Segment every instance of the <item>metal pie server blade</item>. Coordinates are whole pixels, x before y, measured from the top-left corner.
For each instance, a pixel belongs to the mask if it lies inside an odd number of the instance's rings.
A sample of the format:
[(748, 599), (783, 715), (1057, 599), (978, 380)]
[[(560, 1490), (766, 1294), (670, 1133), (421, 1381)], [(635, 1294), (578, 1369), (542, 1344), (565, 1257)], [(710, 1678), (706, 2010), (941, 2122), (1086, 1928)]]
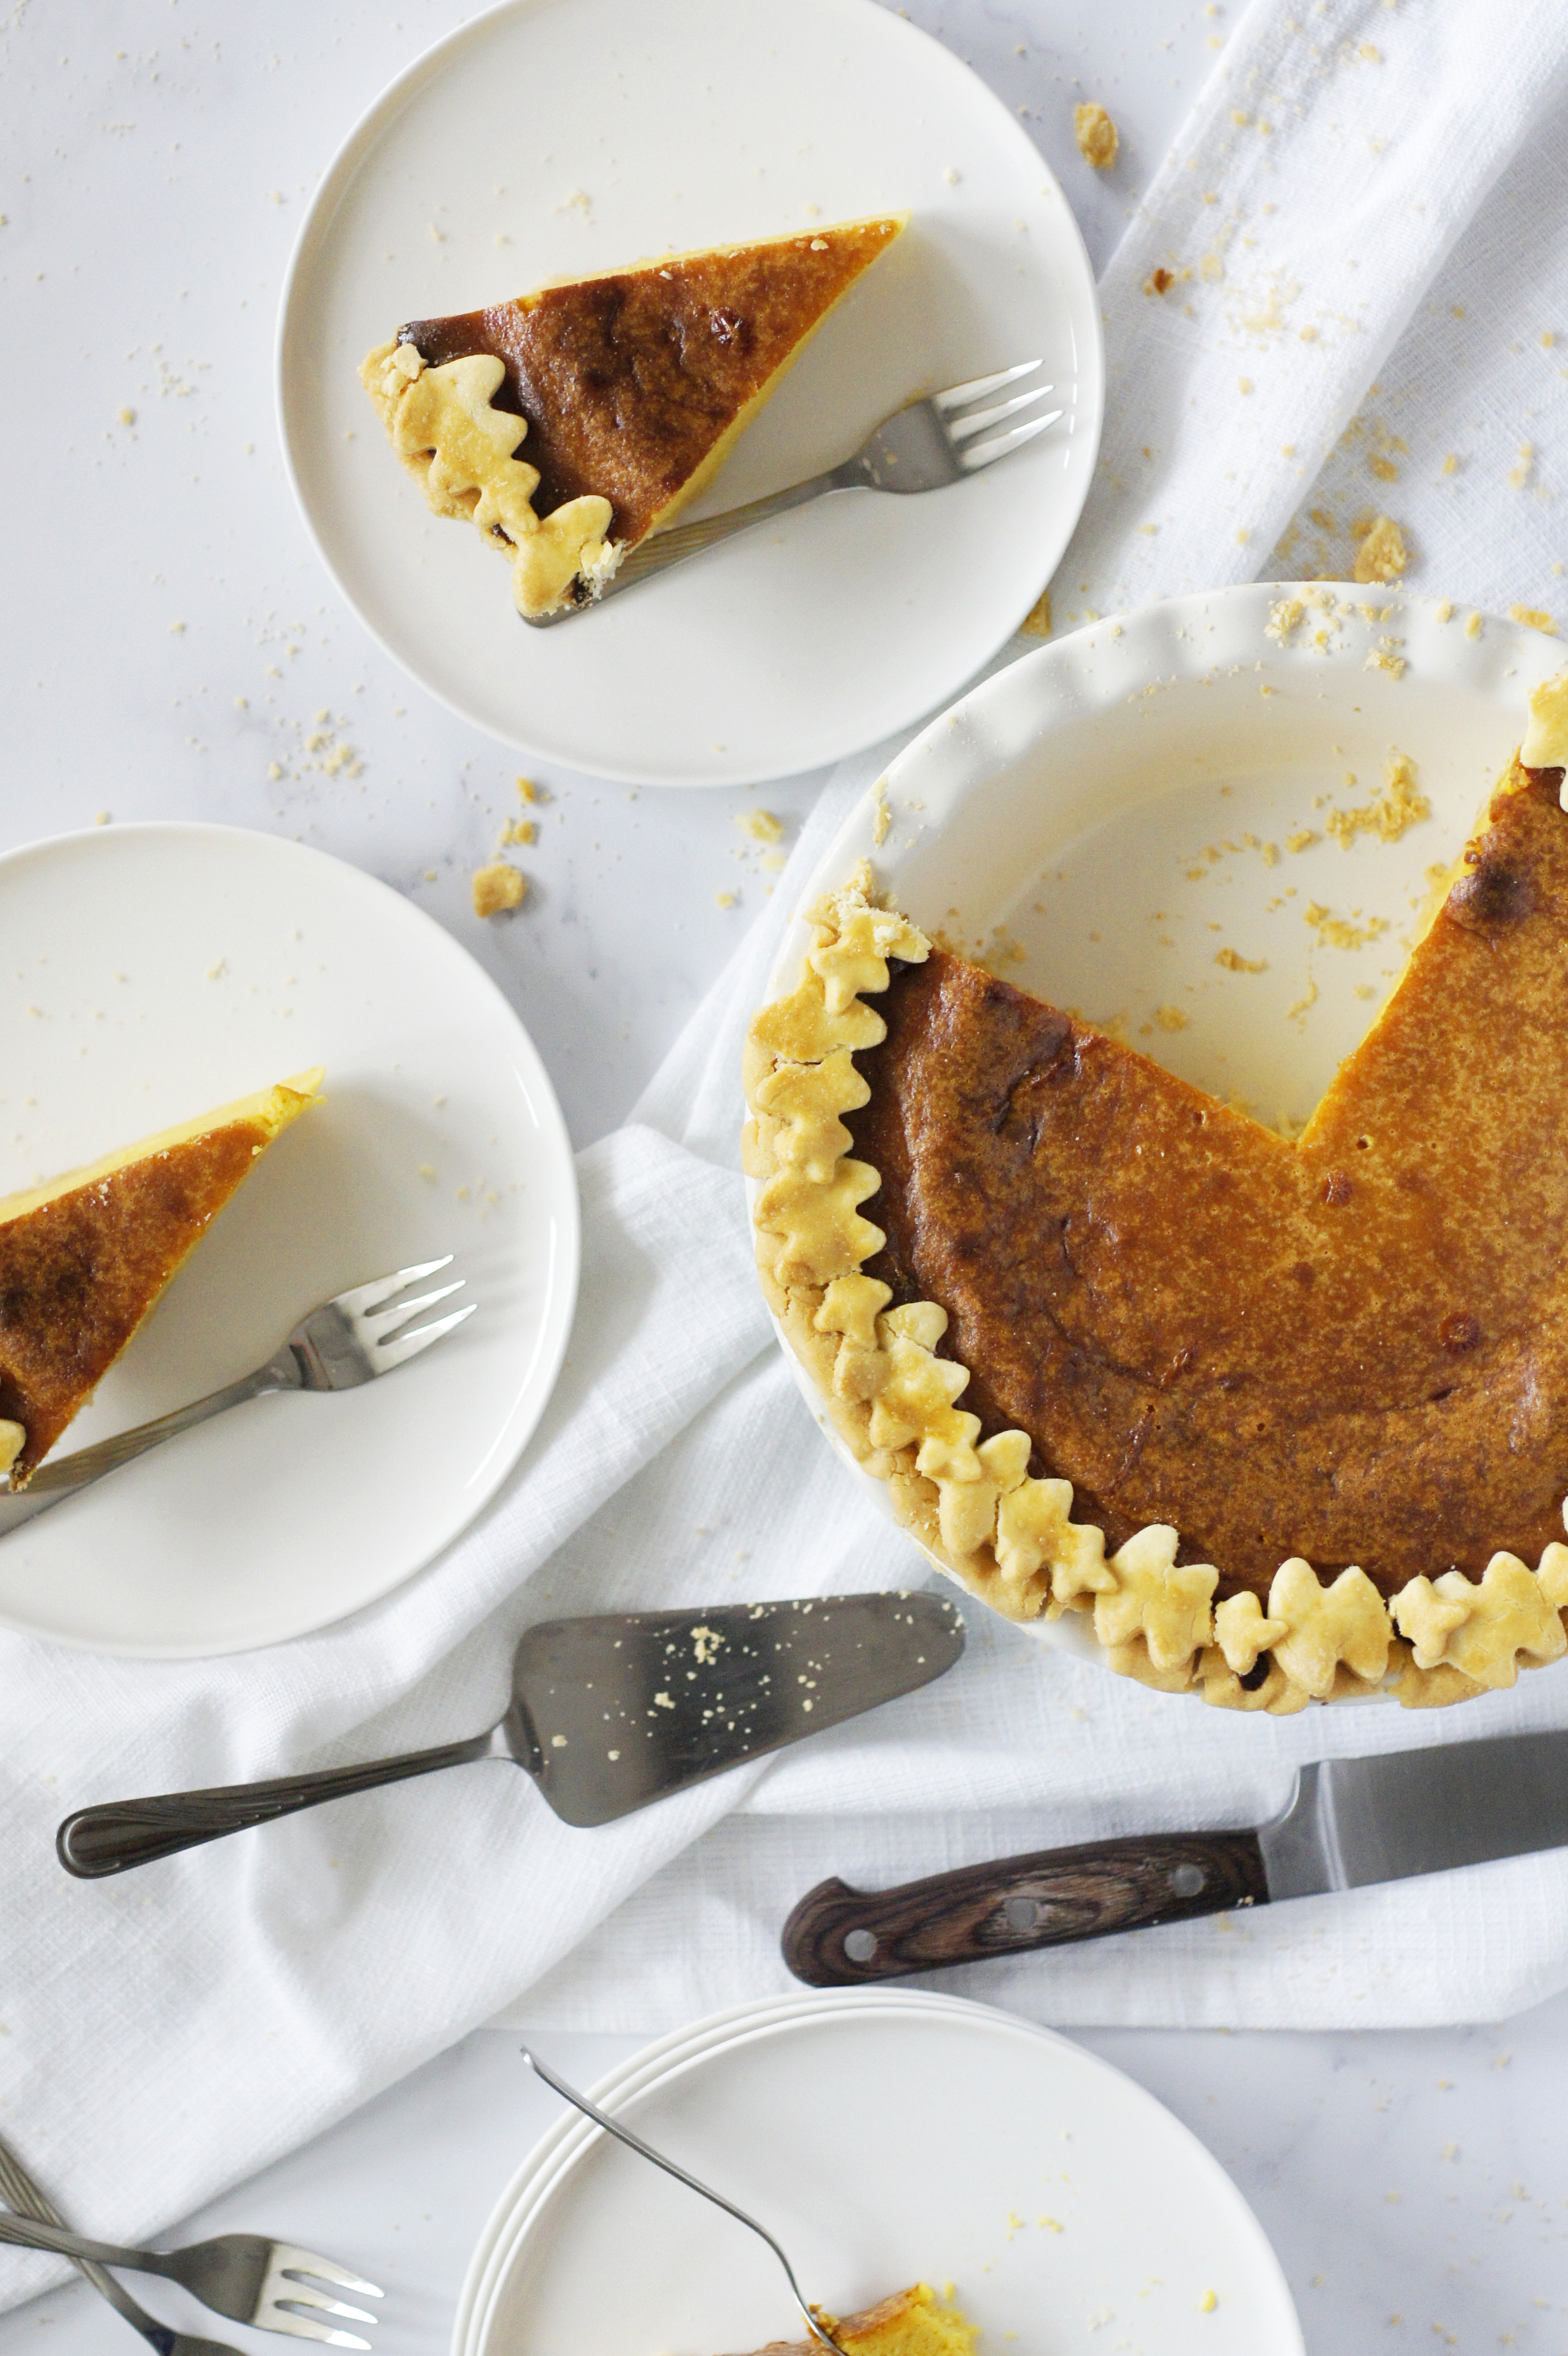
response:
[(526, 1633), (515, 1658), (510, 1740), (553, 1810), (569, 1824), (585, 1827), (606, 1823), (733, 1766), (831, 1727), (928, 1683), (954, 1664), (964, 1648), (964, 1622), (953, 1603), (928, 1593), (874, 1593), (541, 1623)]
[(819, 1987), (863, 1984), (1288, 1899), (1343, 1890), (1568, 1846), (1568, 1732), (1550, 1732), (1310, 1764), (1298, 1771), (1290, 1802), (1278, 1819), (1255, 1829), (1132, 1836), (1019, 1855), (952, 1869), (888, 1890), (865, 1892), (832, 1879), (809, 1891), (793, 1910), (780, 1936), (784, 1959), (796, 1976)]

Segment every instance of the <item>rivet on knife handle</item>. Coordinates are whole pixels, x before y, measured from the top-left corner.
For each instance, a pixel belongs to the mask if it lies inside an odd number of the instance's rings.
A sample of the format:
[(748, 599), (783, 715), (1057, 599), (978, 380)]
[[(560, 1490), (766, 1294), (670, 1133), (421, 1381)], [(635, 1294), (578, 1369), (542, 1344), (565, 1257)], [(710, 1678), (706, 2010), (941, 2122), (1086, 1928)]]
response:
[(932, 1876), (880, 1892), (859, 1891), (835, 1879), (820, 1884), (799, 1901), (780, 1938), (784, 1960), (796, 1977), (819, 1987), (864, 1984), (1216, 1912), (1268, 1900), (1264, 1864), (1256, 1833), (1249, 1831), (1127, 1837), (1026, 1854)]

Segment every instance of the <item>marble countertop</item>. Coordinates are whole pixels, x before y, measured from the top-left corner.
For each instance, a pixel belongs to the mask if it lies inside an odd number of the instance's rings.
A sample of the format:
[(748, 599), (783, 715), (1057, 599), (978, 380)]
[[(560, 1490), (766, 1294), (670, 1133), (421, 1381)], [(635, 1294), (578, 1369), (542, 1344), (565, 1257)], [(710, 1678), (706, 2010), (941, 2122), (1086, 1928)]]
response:
[[(746, 790), (640, 791), (543, 769), (528, 906), (515, 921), (486, 927), (469, 912), (467, 878), (516, 805), (517, 758), (431, 703), (371, 643), (319, 569), (286, 493), (273, 417), (272, 352), (278, 286), (306, 200), (343, 132), (387, 80), (466, 13), (448, 0), (405, 0), (397, 16), (365, 1), (265, 0), (241, 13), (201, 0), (108, 0), (90, 12), (19, 1), (0, 22), (10, 101), (0, 259), (10, 321), (8, 519), (0, 850), (100, 821), (193, 818), (283, 831), (368, 868), (424, 905), (478, 957), (524, 1015), (582, 1144), (618, 1123), (757, 907), (768, 879), (736, 821), (757, 799)], [(1375, 2346), (1568, 2349), (1568, 2142), (1558, 2090), (1568, 2057), (1568, 1997), (1500, 2028), (1320, 2037), (1104, 2032), (1083, 2039), (1155, 2090), (1230, 2168), (1282, 2253), (1315, 2356)], [(382, 2356), (443, 2346), (467, 2254), (499, 2188), (549, 2115), (549, 2101), (492, 2030), (479, 2032), (190, 2225), (192, 2233), (257, 2225), (338, 2253), (391, 2287)], [(907, 13), (950, 44), (1017, 110), (1066, 186), (1098, 266), (1236, 17), (1230, 0), (912, 0)], [(62, 2356), (123, 2344), (120, 2327), (84, 2288), (70, 2288), (0, 2320), (0, 2356), (47, 2343)], [(1100, 96), (1120, 123), (1123, 164), (1110, 183), (1090, 175), (1072, 145), (1071, 102)], [(630, 2040), (559, 2036), (550, 2051), (581, 2083), (613, 2063)], [(808, 776), (767, 788), (766, 804), (791, 831), (822, 782)], [(159, 2308), (199, 2332), (202, 2311), (159, 2286)]]

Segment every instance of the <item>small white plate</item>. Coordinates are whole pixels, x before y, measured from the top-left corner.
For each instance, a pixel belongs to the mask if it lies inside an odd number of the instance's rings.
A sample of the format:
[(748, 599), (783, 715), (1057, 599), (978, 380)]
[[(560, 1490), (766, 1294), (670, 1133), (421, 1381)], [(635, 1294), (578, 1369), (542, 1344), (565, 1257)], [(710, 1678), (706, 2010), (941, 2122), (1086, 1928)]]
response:
[[(983, 84), (943, 47), (874, 0), (512, 0), (440, 42), (377, 100), (327, 172), (302, 231), (283, 298), (277, 368), (284, 450), (305, 519), (344, 594), (381, 645), (441, 701), (525, 754), (633, 782), (725, 785), (808, 771), (906, 726), (958, 691), (1015, 629), (1050, 575), (1082, 508), (1097, 452), (1104, 382), (1100, 323), (1090, 264), (1066, 198), (1026, 133)], [(557, 276), (616, 268), (659, 251), (727, 242), (908, 208), (910, 227), (854, 291), (751, 429), (695, 514), (731, 507), (844, 457), (883, 414), (921, 393), (1037, 356), (1065, 417), (1032, 444), (972, 481), (917, 498), (855, 493), (817, 503), (553, 631), (529, 631), (512, 610), (507, 568), (472, 532), (433, 516), (392, 453), (356, 374), (364, 354), (406, 318), (473, 309)]]
[[(800, 897), (805, 908), (864, 859), (907, 913), (1015, 983), (1105, 1026), (1119, 1020), (1137, 1047), (1191, 1083), (1273, 1119), (1305, 1120), (1396, 982), (1432, 888), (1431, 873), (1455, 859), (1522, 731), (1530, 687), (1563, 666), (1563, 648), (1528, 629), (1487, 616), (1473, 637), (1451, 605), (1344, 584), (1253, 584), (1160, 604), (1078, 632), (1009, 667), (930, 724), (886, 773), (887, 837), (877, 845), (880, 802), (874, 792), (851, 816)], [(1348, 844), (1327, 831), (1328, 816), (1374, 801), (1393, 753), (1407, 756), (1433, 813), (1392, 841), (1359, 829)], [(810, 937), (797, 916), (773, 970), (769, 997), (793, 987)], [(1101, 1648), (1074, 1614), (1032, 1631), (1098, 1664)], [(809, 1376), (785, 1350), (819, 1425), (886, 1509), (886, 1486), (863, 1472), (830, 1428)], [(1306, 610), (1283, 635), (1270, 617), (1295, 600)]]
[[(765, 2223), (785, 2246), (807, 2291), (843, 2313), (919, 2279), (945, 2286), (982, 2329), (981, 2356), (1002, 2356), (1009, 2334), (1026, 2349), (1128, 2344), (1213, 2356), (1300, 2356), (1301, 2329), (1277, 2260), (1246, 2203), (1210, 2154), (1145, 2091), (1077, 2045), (1006, 2014), (957, 1998), (879, 1992), (767, 2001), (703, 2022), (628, 2063), (596, 2092), (652, 2142)], [(602, 2356), (700, 2356), (802, 2336), (778, 2261), (751, 2234), (575, 2116), (546, 2136), (504, 2195), (482, 2238), (459, 2304), (452, 2356), (565, 2356), (589, 2331)]]
[(187, 825), (146, 825), (70, 836), (0, 858), (0, 1024), (7, 1044), (0, 1109), (0, 1195), (318, 1063), (326, 1066), (324, 1101), (283, 1135), (220, 1215), (57, 1451), (58, 1456), (214, 1389), (265, 1361), (304, 1311), (353, 1284), (451, 1251), (478, 1312), (415, 1363), (348, 1394), (263, 1398), (181, 1437), (0, 1540), (0, 1625), (95, 1650), (154, 1657), (205, 1656), (286, 1641), (381, 1598), (456, 1537), (499, 1486), (542, 1413), (563, 1357), (575, 1299), (579, 1240), (575, 1162), (549, 1079), (518, 1018), (472, 958), (438, 926), (385, 885), (323, 854), (260, 833)]

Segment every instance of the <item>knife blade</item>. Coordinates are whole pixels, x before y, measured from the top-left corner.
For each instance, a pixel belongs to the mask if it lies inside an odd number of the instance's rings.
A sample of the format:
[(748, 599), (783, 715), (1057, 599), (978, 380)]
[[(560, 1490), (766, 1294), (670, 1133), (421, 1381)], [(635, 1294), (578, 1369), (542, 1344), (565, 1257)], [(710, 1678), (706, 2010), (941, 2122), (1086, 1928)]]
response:
[(1291, 1898), (1340, 1891), (1568, 1845), (1568, 1732), (1548, 1732), (1305, 1765), (1283, 1811), (1267, 1825), (1245, 1830), (1130, 1837), (1024, 1854), (951, 1870), (878, 1892), (858, 1891), (836, 1878), (819, 1884), (796, 1905), (780, 1934), (784, 1959), (794, 1976), (815, 1987), (858, 1985)]

